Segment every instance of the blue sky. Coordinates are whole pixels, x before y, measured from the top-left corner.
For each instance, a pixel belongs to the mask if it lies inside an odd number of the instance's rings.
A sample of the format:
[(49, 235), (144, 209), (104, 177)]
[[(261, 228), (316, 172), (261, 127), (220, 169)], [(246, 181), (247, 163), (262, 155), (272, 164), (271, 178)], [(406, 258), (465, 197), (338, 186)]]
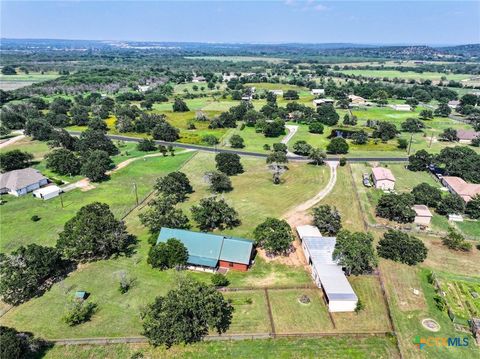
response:
[(297, 42), (320, 43), (342, 42), (384, 44), (412, 43), (419, 44), (452, 44), (480, 42), (480, 1), (388, 1), (301, 1), (297, 0), (275, 1), (112, 1), (1, 1), (1, 37), (12, 38), (43, 38), (111, 40), (219, 42), (250, 42), (273, 43)]

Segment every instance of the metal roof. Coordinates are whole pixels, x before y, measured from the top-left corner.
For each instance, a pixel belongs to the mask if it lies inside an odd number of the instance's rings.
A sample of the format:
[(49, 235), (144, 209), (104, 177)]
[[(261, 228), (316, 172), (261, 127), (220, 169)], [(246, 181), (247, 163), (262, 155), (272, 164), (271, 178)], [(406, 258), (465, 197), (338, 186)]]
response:
[(342, 301), (355, 301), (358, 299), (346, 277), (341, 267), (333, 260), (332, 256), (336, 242), (336, 237), (324, 237), (314, 236), (312, 237), (304, 237), (302, 240), (306, 247), (314, 269), (318, 275), (323, 288), (329, 300)]
[(253, 247), (253, 243), (248, 240), (240, 238), (230, 237), (208, 233), (188, 231), (189, 230), (173, 229), (164, 227), (161, 230), (156, 243), (165, 242), (171, 238), (175, 238), (179, 240), (184, 244), (188, 251), (189, 255), (188, 263), (205, 266), (216, 267), (219, 260), (245, 264), (249, 264)]
[(318, 227), (310, 225), (303, 225), (295, 227), (300, 238), (302, 239), (305, 237), (321, 237), (321, 234), (318, 228)]

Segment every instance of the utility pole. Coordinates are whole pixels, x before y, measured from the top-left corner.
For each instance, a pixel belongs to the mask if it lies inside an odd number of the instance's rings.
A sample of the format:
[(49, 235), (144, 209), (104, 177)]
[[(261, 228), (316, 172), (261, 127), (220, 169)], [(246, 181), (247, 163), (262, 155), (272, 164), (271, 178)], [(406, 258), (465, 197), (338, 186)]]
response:
[(432, 143), (434, 134), (432, 131), (432, 133), (429, 144), (429, 148), (431, 148)]
[(413, 138), (413, 134), (412, 132), (410, 139), (408, 150), (408, 155), (410, 155), (411, 147)]
[(64, 206), (62, 192), (60, 192), (59, 196), (61, 201), (61, 206), (63, 210)]
[(136, 202), (137, 207), (139, 203), (138, 196), (137, 186), (135, 182), (134, 181), (133, 186), (135, 192)]

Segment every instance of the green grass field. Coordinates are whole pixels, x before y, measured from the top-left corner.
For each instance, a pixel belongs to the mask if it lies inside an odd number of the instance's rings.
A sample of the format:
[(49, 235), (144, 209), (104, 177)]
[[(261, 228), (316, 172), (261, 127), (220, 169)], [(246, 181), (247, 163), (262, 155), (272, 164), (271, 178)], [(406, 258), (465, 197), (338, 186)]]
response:
[[(333, 330), (333, 326), (328, 314), (327, 307), (324, 302), (321, 291), (317, 289), (300, 289), (298, 290), (275, 290), (269, 291), (269, 296), (272, 308), (272, 313), (277, 333), (297, 333), (320, 332), (329, 332)], [(306, 304), (299, 302), (299, 298), (303, 295), (309, 296), (310, 303)]]
[[(63, 224), (77, 212), (80, 207), (95, 201), (99, 201), (109, 204), (113, 213), (118, 217), (122, 216), (135, 205), (135, 194), (133, 188), (133, 182), (137, 185), (139, 198), (141, 199), (151, 192), (155, 179), (178, 168), (194, 154), (185, 152), (174, 157), (153, 157), (140, 161), (136, 161), (123, 169), (113, 174), (110, 180), (96, 184), (94, 189), (84, 192), (78, 189), (62, 194), (64, 208), (61, 207), (61, 201), (59, 197), (46, 201), (39, 200), (31, 196), (16, 197), (12, 196), (4, 197), (6, 203), (0, 207), (1, 214), (0, 219), (0, 224), (2, 228), (1, 245), (2, 252), (8, 252), (19, 246), (34, 243), (46, 245), (53, 245), (59, 232), (63, 229)], [(35, 223), (30, 219), (33, 215), (37, 215), (42, 219)], [(16, 226), (20, 221), (22, 226)]]
[[(224, 199), (238, 211), (242, 224), (235, 229), (223, 231), (227, 233), (252, 238), (252, 233), (255, 227), (262, 222), (267, 216), (274, 217), (279, 217), (295, 205), (307, 200), (322, 189), (328, 180), (328, 169), (324, 166), (318, 167), (300, 163), (289, 163), (289, 169), (282, 178), (284, 182), (280, 185), (273, 185), (272, 176), (267, 167), (264, 159), (249, 157), (242, 157), (241, 161), (246, 173), (231, 177), (234, 190), (223, 195)], [(203, 197), (211, 195), (207, 184), (204, 180), (204, 172), (215, 169), (214, 154), (199, 152), (192, 161), (186, 164), (183, 170), (188, 176), (195, 191), (182, 206), (185, 210), (189, 208)]]
[(452, 80), (459, 81), (464, 79), (468, 79), (472, 77), (472, 75), (466, 74), (447, 74), (435, 72), (427, 72), (419, 73), (411, 71), (405, 72), (398, 71), (394, 70), (372, 70), (354, 69), (350, 70), (343, 70), (337, 71), (344, 74), (369, 77), (386, 78), (392, 79), (394, 78), (407, 79), (440, 81), (444, 75), (448, 80)]
[(399, 355), (394, 339), (387, 337), (376, 337), (358, 338), (346, 336), (340, 337), (325, 337), (306, 339), (275, 339), (253, 340), (208, 342), (185, 346), (177, 346), (167, 350), (163, 348), (154, 348), (144, 345), (119, 345), (97, 346), (57, 346), (47, 352), (45, 358), (50, 359), (88, 359), (93, 358), (126, 359), (137, 353), (143, 354), (145, 358), (196, 358), (200, 359), (221, 358), (272, 358), (277, 359), (298, 358), (314, 358), (320, 355), (334, 359), (398, 359)]
[(52, 80), (59, 77), (58, 73), (52, 72), (48, 72), (43, 74), (34, 72), (27, 74), (21, 72), (16, 75), (8, 75), (0, 74), (0, 89), (7, 91), (12, 90), (31, 85), (31, 84), (45, 81)]

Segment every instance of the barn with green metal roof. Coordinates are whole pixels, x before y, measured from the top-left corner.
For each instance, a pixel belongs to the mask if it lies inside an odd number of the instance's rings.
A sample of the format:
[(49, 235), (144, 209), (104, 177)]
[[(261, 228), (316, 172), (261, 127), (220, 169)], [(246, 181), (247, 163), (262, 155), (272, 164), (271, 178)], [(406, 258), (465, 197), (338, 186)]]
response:
[(224, 268), (246, 271), (250, 265), (253, 251), (253, 242), (246, 239), (214, 234), (177, 229), (163, 227), (160, 232), (156, 243), (166, 242), (168, 239), (173, 238), (180, 240), (185, 246), (189, 252), (188, 264), (195, 267), (205, 268), (209, 269)]

